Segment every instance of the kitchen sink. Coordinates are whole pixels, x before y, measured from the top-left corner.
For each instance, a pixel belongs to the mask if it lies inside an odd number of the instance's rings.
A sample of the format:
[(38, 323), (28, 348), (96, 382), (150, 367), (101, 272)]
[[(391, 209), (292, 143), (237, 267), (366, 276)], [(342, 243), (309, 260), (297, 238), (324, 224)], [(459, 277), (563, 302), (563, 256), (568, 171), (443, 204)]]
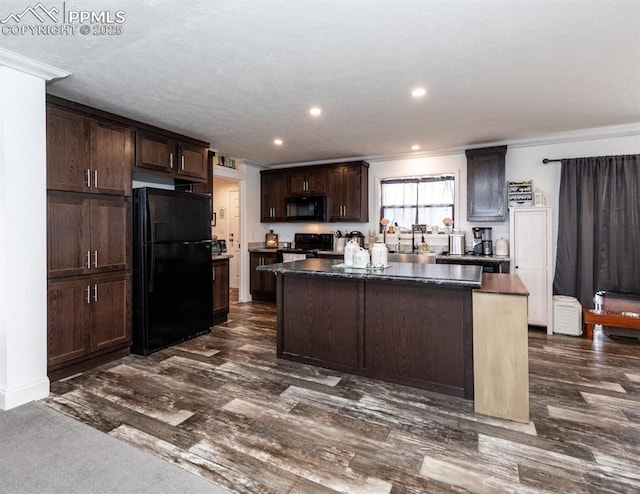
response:
[(421, 263), (436, 263), (436, 253), (428, 252), (422, 252), (418, 253), (388, 253), (388, 262), (398, 262)]

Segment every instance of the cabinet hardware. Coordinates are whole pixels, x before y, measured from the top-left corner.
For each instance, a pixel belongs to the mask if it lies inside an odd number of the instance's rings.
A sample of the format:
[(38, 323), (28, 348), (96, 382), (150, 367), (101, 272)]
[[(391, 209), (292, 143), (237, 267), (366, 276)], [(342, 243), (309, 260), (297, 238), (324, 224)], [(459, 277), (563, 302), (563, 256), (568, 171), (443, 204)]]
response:
[(96, 250), (94, 250), (94, 262), (93, 260), (94, 268), (98, 269), (98, 251)]
[(86, 297), (85, 299), (87, 304), (90, 304), (90, 287), (88, 284), (86, 287)]
[(86, 267), (87, 269), (91, 269), (91, 255), (90, 251), (86, 251)]
[(170, 168), (173, 169), (173, 153), (170, 153), (170, 161), (169, 159)]
[(91, 171), (90, 169), (86, 169), (86, 175), (87, 187), (90, 188), (91, 188)]
[(93, 299), (96, 303), (98, 300), (98, 287), (97, 283), (95, 283), (93, 288), (94, 294)]
[(181, 170), (184, 171), (185, 167), (185, 158), (183, 154), (181, 157)]
[(98, 186), (98, 169), (94, 170), (94, 185), (93, 183), (94, 188), (97, 188)]

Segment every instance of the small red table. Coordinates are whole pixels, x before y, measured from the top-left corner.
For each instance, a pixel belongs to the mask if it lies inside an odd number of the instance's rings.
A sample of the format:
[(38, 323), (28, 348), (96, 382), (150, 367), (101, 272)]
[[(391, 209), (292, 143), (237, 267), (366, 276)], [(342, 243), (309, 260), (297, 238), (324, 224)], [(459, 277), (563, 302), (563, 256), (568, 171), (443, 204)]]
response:
[(617, 312), (601, 311), (597, 312), (591, 309), (583, 308), (583, 313), (582, 311), (584, 332), (587, 339), (592, 340), (593, 338), (594, 324), (603, 325), (631, 329), (640, 330), (640, 318), (622, 315), (623, 314)]

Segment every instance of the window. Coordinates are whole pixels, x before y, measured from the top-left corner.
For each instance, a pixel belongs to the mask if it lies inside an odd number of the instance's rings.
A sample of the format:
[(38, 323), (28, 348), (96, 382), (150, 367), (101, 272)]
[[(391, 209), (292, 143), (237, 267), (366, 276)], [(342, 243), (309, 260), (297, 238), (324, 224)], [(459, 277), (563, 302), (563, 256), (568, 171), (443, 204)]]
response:
[(387, 218), (392, 226), (396, 224), (401, 228), (410, 230), (413, 224), (422, 224), (442, 226), (442, 220), (448, 217), (454, 220), (454, 175), (444, 175), (385, 179), (381, 180), (381, 204), (380, 219)]

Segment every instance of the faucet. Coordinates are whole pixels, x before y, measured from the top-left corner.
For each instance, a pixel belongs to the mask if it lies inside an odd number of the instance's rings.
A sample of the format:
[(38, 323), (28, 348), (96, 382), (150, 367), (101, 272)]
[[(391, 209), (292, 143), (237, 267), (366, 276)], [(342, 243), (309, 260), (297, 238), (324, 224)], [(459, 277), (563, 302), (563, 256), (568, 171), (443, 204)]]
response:
[(411, 234), (412, 247), (411, 252), (413, 254), (415, 254), (417, 251), (415, 243), (415, 231), (416, 225), (412, 225)]

